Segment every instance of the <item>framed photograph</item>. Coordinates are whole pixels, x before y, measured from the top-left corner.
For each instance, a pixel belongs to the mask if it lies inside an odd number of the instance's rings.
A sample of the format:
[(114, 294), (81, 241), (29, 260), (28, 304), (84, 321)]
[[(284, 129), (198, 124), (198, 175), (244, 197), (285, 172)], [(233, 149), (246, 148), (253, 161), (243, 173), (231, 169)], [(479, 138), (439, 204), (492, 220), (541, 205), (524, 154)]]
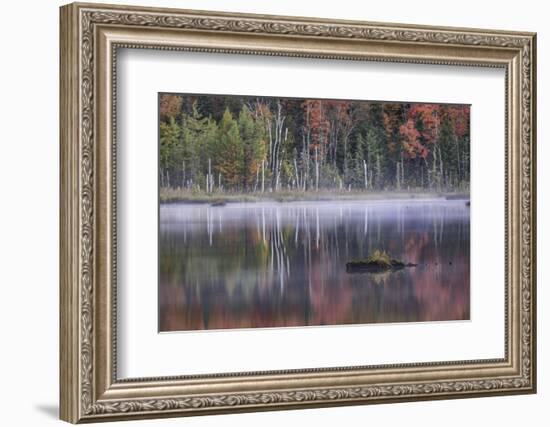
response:
[(60, 418), (73, 423), (83, 422), (530, 393), (536, 392), (536, 236), (535, 129), (536, 36), (532, 33), (435, 27), (76, 3), (61, 7), (61, 63), (60, 106), (61, 161)]

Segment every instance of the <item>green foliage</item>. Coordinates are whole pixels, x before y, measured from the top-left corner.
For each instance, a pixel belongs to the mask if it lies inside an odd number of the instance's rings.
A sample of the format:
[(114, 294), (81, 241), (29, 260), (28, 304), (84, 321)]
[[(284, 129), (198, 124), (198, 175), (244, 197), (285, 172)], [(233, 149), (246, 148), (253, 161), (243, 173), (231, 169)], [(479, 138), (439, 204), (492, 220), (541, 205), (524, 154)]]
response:
[(258, 179), (258, 175), (261, 164), (266, 155), (265, 136), (265, 128), (261, 122), (254, 120), (247, 106), (245, 104), (239, 113), (238, 126), (243, 148), (243, 175), (242, 185), (244, 189), (250, 189)]
[(232, 114), (227, 107), (220, 122), (218, 130), (218, 137), (214, 147), (215, 147), (216, 170), (222, 177), (224, 183), (233, 188), (242, 188), (243, 176), (245, 171), (244, 154), (244, 147), (242, 138), (240, 136), (238, 124), (233, 118)]
[(383, 189), (385, 185), (388, 157), (388, 151), (385, 146), (387, 146), (384, 134), (379, 131), (376, 128), (372, 127), (367, 131), (366, 139), (367, 155), (366, 157), (369, 168), (372, 172), (372, 184), (375, 189)]
[(170, 186), (170, 179), (169, 170), (173, 169), (182, 156), (182, 146), (180, 137), (182, 133), (180, 128), (173, 117), (170, 117), (168, 122), (161, 122), (160, 127), (160, 150), (159, 154), (161, 178), (161, 183)]
[(181, 150), (180, 142), (181, 128), (178, 126), (173, 117), (171, 117), (168, 123), (164, 122), (161, 122), (160, 127), (160, 160), (161, 164), (164, 168), (168, 168), (174, 162), (176, 153)]
[(392, 258), (389, 253), (383, 250), (377, 249), (366, 258), (365, 259), (353, 260), (345, 264), (348, 272), (369, 272), (374, 273), (385, 272), (389, 270), (399, 270), (406, 267), (414, 267), (418, 264), (408, 263)]
[(386, 251), (377, 249), (371, 254), (367, 257), (366, 262), (371, 264), (375, 264), (380, 266), (383, 267), (391, 267), (392, 263), (392, 259), (391, 257)]

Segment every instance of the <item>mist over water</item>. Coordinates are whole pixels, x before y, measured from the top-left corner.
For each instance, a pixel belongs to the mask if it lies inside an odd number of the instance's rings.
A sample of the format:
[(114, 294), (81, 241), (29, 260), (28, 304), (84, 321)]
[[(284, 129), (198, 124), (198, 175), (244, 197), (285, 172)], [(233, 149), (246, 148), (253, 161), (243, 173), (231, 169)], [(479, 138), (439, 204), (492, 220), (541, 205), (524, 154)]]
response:
[[(160, 204), (159, 264), (159, 318), (161, 331), (350, 324), (455, 320), (470, 319), (470, 211), (464, 200), (427, 200), (411, 199), (396, 201), (339, 201), (231, 203), (223, 206), (183, 203)], [(346, 273), (346, 262), (366, 257), (376, 249), (386, 250), (395, 258), (419, 266), (380, 273)]]

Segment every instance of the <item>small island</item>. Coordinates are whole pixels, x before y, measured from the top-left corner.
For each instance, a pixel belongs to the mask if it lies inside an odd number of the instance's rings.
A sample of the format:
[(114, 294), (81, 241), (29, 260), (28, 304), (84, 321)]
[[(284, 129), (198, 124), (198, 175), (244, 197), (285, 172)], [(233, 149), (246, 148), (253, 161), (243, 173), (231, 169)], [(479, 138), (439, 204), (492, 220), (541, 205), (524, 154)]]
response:
[(386, 251), (380, 250), (376, 250), (365, 259), (355, 260), (346, 263), (346, 269), (347, 273), (371, 273), (400, 270), (406, 267), (414, 267), (418, 264), (410, 263), (406, 263), (391, 257)]

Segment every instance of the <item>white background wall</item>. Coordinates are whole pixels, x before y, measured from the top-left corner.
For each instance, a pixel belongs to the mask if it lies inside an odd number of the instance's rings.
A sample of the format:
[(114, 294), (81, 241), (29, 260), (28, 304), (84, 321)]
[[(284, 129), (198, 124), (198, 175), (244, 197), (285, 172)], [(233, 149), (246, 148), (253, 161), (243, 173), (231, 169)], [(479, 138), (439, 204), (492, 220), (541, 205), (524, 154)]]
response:
[[(55, 0), (7, 2), (2, 5), (0, 87), (0, 267), (0, 377), (1, 425), (41, 426), (60, 424), (57, 418), (58, 386), (58, 98), (58, 6), (63, 3)], [(133, 4), (187, 8), (394, 22), (538, 31), (538, 141), (539, 166), (538, 237), (539, 262), (538, 281), (539, 318), (538, 322), (539, 380), (539, 395), (483, 398), (459, 400), (259, 413), (152, 421), (129, 422), (123, 425), (173, 425), (202, 426), (229, 425), (250, 426), (375, 424), (424, 426), (513, 425), (547, 425), (550, 381), (547, 367), (550, 350), (550, 337), (546, 336), (549, 321), (550, 292), (546, 289), (550, 272), (546, 258), (550, 257), (549, 229), (550, 201), (547, 192), (550, 170), (545, 166), (550, 160), (550, 150), (544, 142), (549, 138), (550, 127), (543, 118), (550, 115), (547, 77), (550, 73), (550, 34), (544, 2), (535, 0), (486, 2), (465, 0), (454, 2), (420, 0), (414, 1), (401, 0), (370, 2), (351, 0), (323, 1), (280, 0), (269, 2), (237, 0), (180, 0), (147, 1), (133, 0)]]

